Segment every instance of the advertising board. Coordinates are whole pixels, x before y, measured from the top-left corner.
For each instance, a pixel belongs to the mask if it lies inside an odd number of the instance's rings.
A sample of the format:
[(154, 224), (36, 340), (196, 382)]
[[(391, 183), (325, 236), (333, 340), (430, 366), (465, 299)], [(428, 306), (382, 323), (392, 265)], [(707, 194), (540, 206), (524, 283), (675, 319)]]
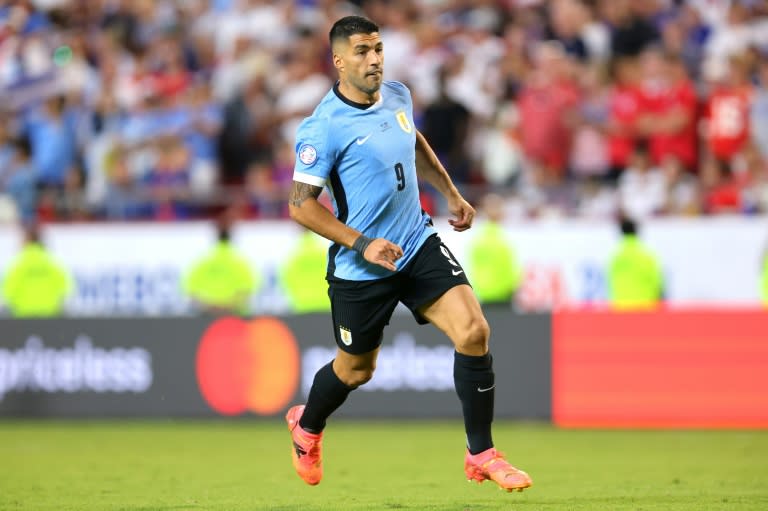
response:
[(553, 314), (552, 365), (553, 389), (553, 423), (565, 427), (728, 428), (768, 428), (768, 310), (716, 310), (699, 308), (691, 310), (626, 313), (562, 311)]
[[(43, 320), (0, 320), (0, 415), (51, 417), (260, 417), (279, 416), (292, 404), (304, 402), (316, 370), (336, 356), (329, 316), (315, 314), (289, 317), (261, 316), (250, 318), (107, 318)], [(354, 417), (460, 417), (460, 406), (452, 385), (453, 350), (447, 338), (432, 326), (419, 326), (407, 315), (395, 317), (387, 329), (374, 379), (350, 396), (338, 415)], [(541, 314), (520, 316), (493, 311), (488, 318), (494, 333), (493, 348), (497, 382), (497, 416), (548, 420), (550, 411), (549, 316)]]

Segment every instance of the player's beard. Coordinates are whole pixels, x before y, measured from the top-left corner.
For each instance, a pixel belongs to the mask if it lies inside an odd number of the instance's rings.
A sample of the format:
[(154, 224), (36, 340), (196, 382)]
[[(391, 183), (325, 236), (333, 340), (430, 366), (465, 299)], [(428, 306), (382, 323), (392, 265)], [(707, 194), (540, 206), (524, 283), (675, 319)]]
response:
[(382, 75), (380, 70), (379, 74), (367, 74), (363, 76), (362, 80), (357, 84), (357, 88), (363, 92), (368, 95), (372, 95), (379, 91), (382, 81)]

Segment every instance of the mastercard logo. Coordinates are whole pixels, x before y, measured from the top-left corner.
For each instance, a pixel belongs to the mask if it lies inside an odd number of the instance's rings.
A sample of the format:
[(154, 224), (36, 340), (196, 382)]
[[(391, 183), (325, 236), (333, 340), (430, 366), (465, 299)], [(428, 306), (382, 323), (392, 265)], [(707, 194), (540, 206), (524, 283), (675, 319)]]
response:
[(217, 320), (209, 326), (202, 336), (196, 356), (196, 375), (201, 394), (213, 410), (224, 415), (238, 415), (248, 411), (261, 415), (272, 415), (284, 409), (293, 398), (298, 388), (300, 369), (300, 353), (293, 333), (283, 322), (275, 318), (263, 317), (248, 321), (232, 317)]

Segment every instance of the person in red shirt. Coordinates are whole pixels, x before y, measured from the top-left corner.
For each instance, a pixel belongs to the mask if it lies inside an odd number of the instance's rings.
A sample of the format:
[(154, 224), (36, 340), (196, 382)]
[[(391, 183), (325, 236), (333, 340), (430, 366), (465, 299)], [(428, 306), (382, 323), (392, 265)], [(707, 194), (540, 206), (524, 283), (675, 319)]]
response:
[(745, 62), (740, 58), (734, 57), (730, 59), (727, 71), (718, 76), (711, 76), (714, 82), (714, 86), (707, 102), (705, 110), (705, 136), (708, 150), (717, 159), (729, 161), (743, 148), (750, 138), (750, 112), (752, 93), (752, 89), (748, 79), (748, 68)]
[(560, 44), (554, 41), (540, 44), (534, 55), (535, 65), (520, 95), (518, 104), (523, 128), (521, 132), (521, 141), (524, 152), (531, 164), (537, 184), (550, 185), (559, 183), (564, 176), (571, 145), (572, 134), (573, 110), (579, 99), (579, 92), (572, 76), (572, 66)]
[(610, 170), (609, 177), (615, 180), (628, 165), (636, 142), (635, 124), (640, 114), (640, 104), (638, 68), (636, 59), (631, 57), (624, 57), (615, 61), (612, 68), (615, 85), (610, 94), (609, 103), (609, 117), (607, 127), (607, 133)]
[(642, 78), (640, 89), (640, 108), (642, 113), (636, 124), (638, 134), (648, 138), (653, 162), (660, 165), (665, 156), (672, 155), (677, 157), (689, 171), (694, 171), (697, 162), (696, 129), (697, 99), (694, 87), (679, 57), (674, 55), (664, 55), (656, 49), (649, 49), (641, 56)]
[(708, 214), (717, 214), (740, 213), (743, 209), (743, 201), (742, 190), (738, 181), (734, 178), (730, 164), (726, 161), (709, 157), (702, 163), (701, 178), (704, 212)]
[(179, 42), (169, 37), (168, 39), (157, 44), (157, 50), (159, 54), (155, 57), (158, 68), (152, 76), (151, 84), (155, 92), (160, 95), (166, 97), (175, 97), (185, 91), (191, 82), (191, 76), (187, 69), (184, 61), (183, 50)]

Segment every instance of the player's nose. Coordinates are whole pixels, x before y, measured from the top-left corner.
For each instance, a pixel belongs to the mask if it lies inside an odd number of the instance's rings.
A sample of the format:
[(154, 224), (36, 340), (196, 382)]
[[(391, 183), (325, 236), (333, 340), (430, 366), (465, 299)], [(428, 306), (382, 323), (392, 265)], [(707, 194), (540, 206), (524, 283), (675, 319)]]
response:
[(374, 66), (376, 70), (377, 69), (380, 68), (383, 59), (383, 55), (382, 55), (375, 51), (371, 51), (368, 55), (369, 64), (370, 66)]

